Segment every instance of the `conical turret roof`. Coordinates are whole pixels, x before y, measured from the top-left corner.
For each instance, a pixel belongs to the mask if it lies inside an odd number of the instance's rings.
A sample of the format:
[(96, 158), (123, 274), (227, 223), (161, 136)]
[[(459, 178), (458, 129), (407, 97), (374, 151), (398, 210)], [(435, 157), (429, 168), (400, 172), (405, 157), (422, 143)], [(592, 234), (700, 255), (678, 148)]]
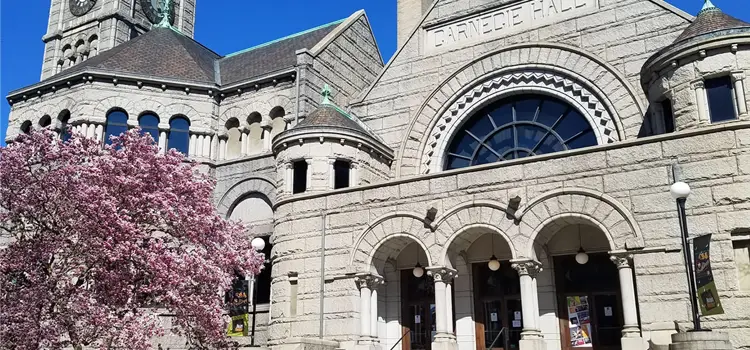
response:
[(699, 13), (691, 25), (687, 27), (679, 37), (675, 41), (675, 43), (707, 34), (735, 28), (750, 28), (750, 24), (726, 14), (717, 7), (709, 0), (705, 0), (703, 8)]

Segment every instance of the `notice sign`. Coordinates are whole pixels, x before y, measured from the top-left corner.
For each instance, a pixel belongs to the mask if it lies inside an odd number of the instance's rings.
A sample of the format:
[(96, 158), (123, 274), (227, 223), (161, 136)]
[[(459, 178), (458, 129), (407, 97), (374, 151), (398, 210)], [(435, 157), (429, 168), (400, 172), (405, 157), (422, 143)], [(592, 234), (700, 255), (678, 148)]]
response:
[(569, 18), (594, 10), (599, 8), (598, 0), (532, 0), (528, 1), (517, 2), (476, 15), (466, 17), (444, 24), (439, 25), (426, 29), (427, 49), (441, 49), (487, 38), (498, 37), (549, 24)]
[(701, 316), (724, 314), (724, 311), (719, 299), (718, 292), (713, 277), (710, 262), (710, 250), (711, 234), (695, 238), (693, 242), (694, 254), (694, 267), (697, 290), (697, 296), (700, 302)]
[(242, 314), (244, 315), (232, 316), (231, 320), (228, 326), (227, 335), (231, 337), (240, 337), (248, 335), (248, 314)]

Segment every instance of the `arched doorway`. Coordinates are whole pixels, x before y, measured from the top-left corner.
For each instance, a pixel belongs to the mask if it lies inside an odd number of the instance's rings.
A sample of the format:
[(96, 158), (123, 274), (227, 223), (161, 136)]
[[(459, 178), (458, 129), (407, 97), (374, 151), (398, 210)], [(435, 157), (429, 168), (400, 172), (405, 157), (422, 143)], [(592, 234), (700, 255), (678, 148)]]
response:
[(612, 249), (608, 238), (601, 228), (582, 217), (565, 217), (551, 222), (544, 227), (534, 242), (536, 258), (542, 262), (544, 269), (549, 272), (539, 277), (537, 282), (540, 289), (554, 290), (554, 295), (547, 295), (546, 305), (557, 304), (553, 309), (541, 310), (542, 318), (549, 317), (554, 313), (558, 322), (558, 333), (554, 334), (550, 329), (542, 330), (546, 337), (558, 335), (563, 350), (584, 349), (607, 350), (620, 349), (624, 323), (620, 279), (617, 266), (613, 263), (609, 253)]
[(478, 224), (466, 228), (457, 232), (447, 246), (446, 265), (455, 268), (459, 277), (454, 280), (455, 301), (456, 333), (459, 349), (474, 349), (478, 350), (493, 349), (499, 350), (518, 349), (522, 326), (519, 275), (512, 267), (513, 251), (506, 237), (495, 228), (488, 225)]
[(427, 272), (427, 267), (433, 265), (423, 243), (413, 236), (406, 234), (395, 234), (383, 239), (374, 245), (369, 264), (370, 272), (358, 275), (360, 292), (360, 344), (379, 343), (386, 349), (394, 348), (406, 350), (430, 350), (432, 341), (436, 331), (435, 298), (435, 286), (433, 278)]

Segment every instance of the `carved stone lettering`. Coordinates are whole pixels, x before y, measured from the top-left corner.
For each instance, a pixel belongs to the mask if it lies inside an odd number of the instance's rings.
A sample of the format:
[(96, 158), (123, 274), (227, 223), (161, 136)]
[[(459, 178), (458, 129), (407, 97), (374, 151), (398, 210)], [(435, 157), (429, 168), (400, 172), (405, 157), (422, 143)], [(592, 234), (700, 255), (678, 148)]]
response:
[(426, 29), (427, 50), (442, 49), (475, 41), (515, 33), (527, 29), (541, 26), (596, 10), (599, 8), (598, 0), (532, 0), (512, 4), (489, 11)]

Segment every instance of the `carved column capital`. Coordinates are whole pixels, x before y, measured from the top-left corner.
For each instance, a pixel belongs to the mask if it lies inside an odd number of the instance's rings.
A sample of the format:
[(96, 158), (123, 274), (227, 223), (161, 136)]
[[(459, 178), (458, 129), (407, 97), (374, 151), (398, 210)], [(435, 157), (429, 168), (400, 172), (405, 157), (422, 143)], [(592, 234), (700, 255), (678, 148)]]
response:
[(703, 89), (705, 88), (705, 84), (703, 80), (699, 80), (692, 83), (693, 90), (694, 89)]
[(367, 288), (371, 290), (375, 289), (384, 284), (385, 284), (384, 279), (382, 276), (371, 274), (364, 273), (355, 275), (354, 280), (357, 285), (358, 289)]
[(457, 275), (457, 271), (453, 269), (445, 267), (427, 267), (427, 274), (433, 277), (436, 282), (441, 281), (445, 283), (450, 283)]
[(618, 270), (620, 269), (627, 268), (631, 268), (632, 258), (633, 260), (633, 254), (625, 253), (620, 253), (618, 254), (613, 254), (610, 256), (610, 260), (617, 266)]
[(732, 72), (731, 74), (731, 78), (733, 82), (735, 82), (743, 80), (745, 77), (745, 73), (743, 72)]
[(541, 272), (543, 271), (542, 264), (536, 261), (532, 260), (526, 260), (524, 261), (518, 261), (512, 262), (511, 267), (517, 271), (520, 276), (528, 275), (534, 278)]

